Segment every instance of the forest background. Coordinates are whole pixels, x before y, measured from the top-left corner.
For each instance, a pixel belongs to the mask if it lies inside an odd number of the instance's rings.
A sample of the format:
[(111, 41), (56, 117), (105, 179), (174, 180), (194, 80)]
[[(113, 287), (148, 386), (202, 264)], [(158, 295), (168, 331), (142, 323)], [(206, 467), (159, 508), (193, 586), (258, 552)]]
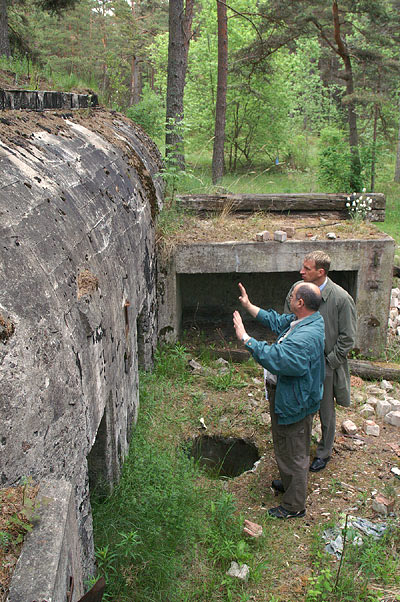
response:
[[(18, 86), (18, 73), (28, 74), (31, 89), (39, 86), (41, 75), (61, 89), (91, 89), (99, 94), (101, 102), (140, 123), (166, 155), (166, 178), (172, 189), (209, 191), (213, 182), (224, 190), (255, 192), (303, 192), (312, 191), (343, 192), (379, 190), (393, 196), (392, 182), (400, 182), (399, 134), (400, 4), (397, 0), (372, 0), (368, 2), (352, 0), (271, 0), (263, 4), (252, 0), (235, 0), (234, 6), (212, 0), (173, 0), (169, 3), (158, 0), (81, 0), (71, 5), (71, 0), (0, 1), (0, 47), (3, 53), (3, 67), (15, 72), (15, 82)], [(215, 145), (218, 141), (223, 154), (218, 169)], [(176, 133), (168, 139), (168, 129)]]

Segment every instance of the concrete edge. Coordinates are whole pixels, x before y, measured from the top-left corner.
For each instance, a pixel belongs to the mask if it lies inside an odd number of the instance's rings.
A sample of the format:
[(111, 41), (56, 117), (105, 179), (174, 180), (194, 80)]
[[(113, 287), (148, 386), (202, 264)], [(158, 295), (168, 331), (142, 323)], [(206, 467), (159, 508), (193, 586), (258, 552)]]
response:
[(33, 530), (27, 535), (11, 581), (7, 602), (59, 602), (66, 599), (73, 601), (78, 600), (83, 594), (83, 582), (77, 546), (78, 537), (74, 499), (74, 488), (71, 482), (64, 480), (48, 480), (41, 483), (36, 501), (39, 504)]
[(81, 94), (52, 91), (12, 90), (0, 89), (0, 110), (14, 110), (25, 109), (39, 111), (46, 109), (77, 109), (98, 106), (98, 98), (96, 94)]

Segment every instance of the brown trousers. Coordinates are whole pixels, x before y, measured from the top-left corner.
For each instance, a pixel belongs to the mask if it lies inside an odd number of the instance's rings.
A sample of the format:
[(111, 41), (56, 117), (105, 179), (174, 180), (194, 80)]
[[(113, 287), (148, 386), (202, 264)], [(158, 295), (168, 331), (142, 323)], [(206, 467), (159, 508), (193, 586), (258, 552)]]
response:
[(290, 511), (297, 512), (305, 509), (310, 457), (309, 459), (313, 416), (312, 414), (293, 424), (279, 426), (275, 412), (275, 387), (267, 386), (270, 405), (271, 425), (275, 457), (285, 491), (282, 497), (281, 506)]

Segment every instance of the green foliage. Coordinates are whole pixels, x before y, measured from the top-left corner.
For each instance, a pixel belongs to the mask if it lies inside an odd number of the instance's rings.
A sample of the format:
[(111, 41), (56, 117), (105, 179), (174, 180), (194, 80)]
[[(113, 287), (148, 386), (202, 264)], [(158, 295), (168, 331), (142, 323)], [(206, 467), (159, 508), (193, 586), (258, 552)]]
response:
[[(221, 600), (234, 600), (245, 599), (241, 585), (226, 577), (225, 573), (231, 560), (251, 563), (250, 547), (242, 536), (242, 519), (237, 513), (233, 496), (225, 492), (212, 491), (197, 486), (200, 473), (181, 445), (177, 448), (169, 435), (173, 423), (177, 418), (172, 403), (172, 382), (182, 396), (186, 390), (193, 392), (187, 379), (187, 354), (184, 347), (176, 345), (157, 350), (155, 371), (151, 374), (142, 374), (140, 384), (140, 413), (120, 481), (108, 499), (92, 499), (98, 576), (104, 575), (107, 583), (106, 600), (149, 602), (211, 600), (215, 588), (225, 593)], [(187, 568), (200, 558), (207, 577), (199, 575), (199, 583), (187, 580)]]
[(349, 147), (344, 132), (332, 127), (322, 129), (320, 137), (319, 170), (318, 178), (320, 182), (332, 192), (341, 192), (349, 190), (351, 175), (351, 157)]
[(126, 112), (127, 116), (135, 122), (142, 126), (149, 136), (155, 138), (161, 138), (164, 130), (165, 112), (165, 108), (161, 98), (156, 92), (152, 90), (148, 84), (145, 84), (142, 93), (142, 97), (139, 103), (128, 108)]
[(231, 366), (227, 372), (214, 374), (208, 376), (207, 379), (208, 384), (218, 391), (225, 391), (231, 389), (239, 389), (247, 386), (247, 384), (235, 371)]

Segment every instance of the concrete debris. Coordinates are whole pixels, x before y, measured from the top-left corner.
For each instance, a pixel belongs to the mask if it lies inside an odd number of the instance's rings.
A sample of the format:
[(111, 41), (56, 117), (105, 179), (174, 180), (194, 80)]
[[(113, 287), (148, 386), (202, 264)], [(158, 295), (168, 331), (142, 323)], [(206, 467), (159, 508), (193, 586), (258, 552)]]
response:
[(374, 408), (376, 408), (376, 406), (378, 402), (378, 398), (372, 396), (367, 398), (366, 403)]
[(375, 410), (373, 406), (367, 403), (361, 407), (359, 411), (361, 415), (365, 417), (372, 416), (375, 414)]
[(283, 231), (286, 232), (288, 238), (293, 238), (295, 234), (295, 228), (292, 226), (287, 226), (283, 228)]
[(376, 414), (377, 416), (382, 418), (388, 413), (391, 411), (391, 404), (387, 401), (384, 399), (382, 400), (378, 400), (378, 402), (376, 406)]
[(389, 411), (384, 417), (384, 421), (394, 426), (400, 427), (400, 411)]
[(235, 577), (242, 580), (243, 581), (247, 581), (249, 576), (250, 569), (249, 569), (248, 565), (244, 564), (240, 565), (234, 561), (232, 561), (229, 569), (226, 574), (232, 577)]
[(391, 397), (386, 397), (386, 401), (390, 403), (392, 412), (393, 411), (399, 411), (400, 409), (400, 400), (395, 399)]
[(377, 424), (372, 420), (366, 420), (364, 428), (364, 430), (367, 435), (371, 435), (377, 437), (380, 435), (380, 428), (378, 424)]
[(278, 230), (274, 232), (274, 240), (280, 242), (285, 242), (287, 239), (287, 233), (284, 231), (282, 230)]
[[(362, 533), (373, 537), (377, 539), (383, 536), (387, 528), (386, 523), (375, 523), (367, 519), (360, 517), (356, 517), (349, 515), (347, 522), (347, 529), (351, 528), (356, 529)], [(326, 530), (322, 534), (323, 539), (327, 542), (325, 548), (326, 552), (340, 558), (343, 551), (343, 540), (342, 536), (345, 522), (343, 519), (340, 524)], [(363, 542), (361, 535), (356, 534), (351, 541), (353, 545), (361, 546)]]
[(261, 423), (266, 426), (270, 424), (271, 422), (271, 418), (269, 413), (267, 412), (265, 412), (260, 415), (260, 417)]
[(202, 416), (199, 420), (199, 421), (201, 425), (202, 426), (198, 428), (202, 428), (206, 430), (207, 430), (207, 427), (204, 421), (204, 419)]
[(400, 470), (397, 466), (391, 468), (391, 472), (397, 477), (400, 478)]
[(391, 513), (394, 509), (394, 499), (390, 499), (386, 497), (383, 494), (379, 493), (373, 498), (372, 507), (374, 511), (381, 515), (386, 516)]
[(367, 385), (366, 389), (369, 394), (374, 395), (379, 395), (379, 396), (383, 394), (383, 390), (379, 387), (375, 385)]
[(266, 230), (265, 231), (261, 231), (263, 232), (256, 233), (255, 237), (256, 241), (261, 242), (272, 240), (272, 236), (270, 232)]
[(262, 526), (245, 519), (244, 522), (244, 527), (243, 529), (244, 533), (249, 535), (252, 537), (256, 538), (260, 537), (263, 533), (263, 531)]
[(390, 382), (386, 380), (382, 380), (380, 384), (380, 388), (386, 391), (391, 391), (393, 390), (393, 386)]
[(199, 372), (200, 372), (204, 369), (202, 367), (196, 360), (192, 359), (188, 362), (188, 365), (192, 371)]
[(350, 435), (354, 435), (356, 434), (358, 429), (354, 422), (350, 420), (346, 420), (344, 421), (343, 421), (341, 426), (342, 432), (343, 432)]

